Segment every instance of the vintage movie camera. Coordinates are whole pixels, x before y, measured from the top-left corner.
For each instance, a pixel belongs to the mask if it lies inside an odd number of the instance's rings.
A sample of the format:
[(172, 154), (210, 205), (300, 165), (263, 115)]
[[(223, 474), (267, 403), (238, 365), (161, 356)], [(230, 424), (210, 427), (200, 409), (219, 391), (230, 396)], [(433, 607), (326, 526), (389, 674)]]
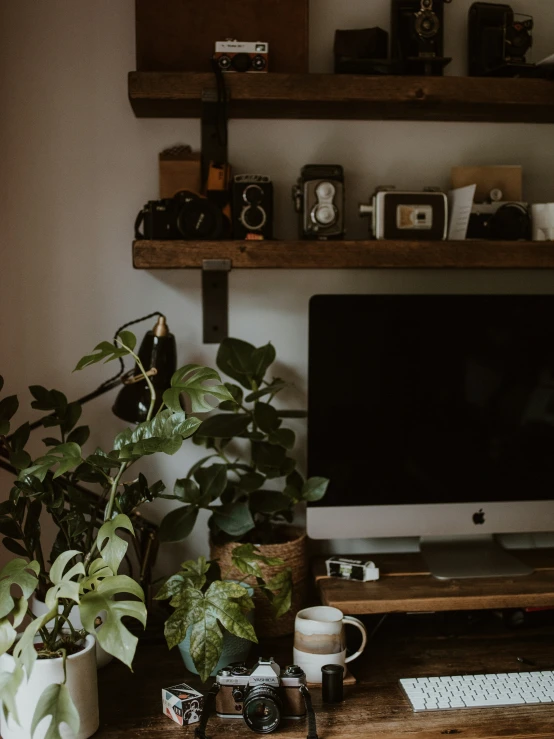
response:
[(242, 42), (232, 39), (226, 39), (228, 40), (216, 42), (213, 58), (221, 71), (225, 72), (260, 73), (268, 71), (269, 59), (269, 45), (265, 42)]
[(473, 204), (466, 237), (470, 239), (479, 239), (509, 241), (530, 240), (532, 236), (532, 222), (528, 204), (521, 202), (507, 202), (502, 200), (502, 191), (493, 189), (487, 202)]
[(359, 214), (363, 217), (370, 217), (370, 231), (375, 239), (416, 241), (423, 240), (446, 240), (448, 232), (448, 200), (446, 194), (435, 188), (427, 188), (422, 191), (399, 191), (390, 187), (382, 187), (377, 189), (369, 203), (360, 203)]
[(300, 176), (292, 191), (296, 211), (299, 215), (299, 233), (301, 239), (339, 239), (344, 236), (345, 228), (345, 201), (344, 172), (341, 165), (307, 165), (302, 168)]
[(273, 185), (269, 176), (263, 175), (256, 175), (242, 174), (234, 176), (232, 183), (232, 230), (234, 239), (258, 240), (273, 239)]
[(139, 213), (135, 222), (135, 238), (151, 240), (216, 240), (228, 236), (229, 226), (229, 221), (220, 208), (209, 199), (194, 192), (184, 190), (177, 193), (174, 197), (148, 202)]
[(216, 683), (219, 689), (216, 696), (215, 705), (217, 716), (224, 718), (238, 718), (242, 716), (247, 726), (257, 733), (271, 733), (277, 730), (282, 719), (299, 719), (306, 715), (308, 705), (312, 705), (306, 699), (307, 689), (305, 685), (305, 674), (300, 667), (293, 665), (281, 670), (272, 658), (260, 658), (256, 666), (250, 670), (244, 663), (236, 663), (220, 670), (216, 676)]
[(397, 60), (401, 69), (400, 74), (415, 75), (442, 75), (444, 67), (450, 62), (452, 58), (445, 57), (443, 52), (444, 36), (444, 5), (452, 0), (392, 0), (391, 9), (391, 53), (393, 60)]
[(531, 16), (516, 14), (509, 5), (484, 2), (474, 2), (469, 10), (468, 23), (468, 75), (473, 76), (520, 76), (535, 69), (535, 65), (527, 62), (527, 54), (532, 49), (534, 20)]

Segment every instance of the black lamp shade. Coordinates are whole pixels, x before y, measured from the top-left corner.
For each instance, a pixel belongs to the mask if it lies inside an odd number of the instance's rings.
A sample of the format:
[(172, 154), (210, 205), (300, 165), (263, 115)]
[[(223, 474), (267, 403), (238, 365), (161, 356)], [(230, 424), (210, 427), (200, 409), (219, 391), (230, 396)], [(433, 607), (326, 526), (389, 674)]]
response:
[[(177, 358), (175, 336), (170, 333), (160, 336), (152, 330), (147, 332), (141, 344), (138, 355), (145, 369), (155, 368), (158, 372), (150, 378), (156, 392), (156, 403), (154, 409), (154, 414), (158, 411), (163, 402), (162, 398), (164, 391), (170, 387), (171, 378), (177, 367)], [(150, 403), (150, 393), (146, 381), (142, 380), (135, 383), (124, 385), (117, 396), (112, 410), (116, 416), (130, 423), (139, 423), (146, 420)], [(140, 374), (137, 366), (134, 375)]]

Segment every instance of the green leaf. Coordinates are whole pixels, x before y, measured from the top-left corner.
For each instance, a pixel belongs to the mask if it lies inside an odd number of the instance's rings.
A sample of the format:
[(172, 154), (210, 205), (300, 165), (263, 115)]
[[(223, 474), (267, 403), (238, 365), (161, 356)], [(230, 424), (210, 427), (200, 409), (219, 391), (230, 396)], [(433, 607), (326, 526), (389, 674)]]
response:
[(231, 556), (234, 567), (244, 574), (253, 576), (259, 578), (263, 577), (259, 563), (261, 558), (257, 549), (253, 544), (245, 544), (233, 548)]
[(7, 563), (0, 572), (0, 620), (10, 615), (16, 607), (16, 603), (11, 593), (12, 586), (16, 585), (21, 589), (24, 598), (28, 599), (38, 585), (38, 576), (40, 569), (38, 562), (33, 560), (29, 563), (20, 559), (14, 559)]
[(197, 560), (187, 560), (181, 564), (181, 573), (187, 582), (186, 581), (187, 587), (191, 587), (202, 590), (207, 581), (207, 574), (212, 566), (212, 564), (207, 562), (204, 556), (200, 556)]
[[(144, 604), (144, 594), (140, 586), (132, 579), (125, 575), (117, 575), (113, 577), (107, 577), (101, 582), (96, 591), (92, 591), (82, 596), (79, 609), (82, 622), (85, 629), (90, 633), (95, 633), (97, 639), (104, 650), (130, 667), (135, 653), (138, 640), (126, 627), (122, 622), (122, 618), (129, 617), (136, 619), (144, 626), (146, 625), (146, 608)], [(95, 631), (95, 620), (100, 611), (106, 611), (106, 618), (100, 628)], [(139, 600), (114, 600), (125, 593), (132, 595)]]
[(232, 383), (223, 383), (231, 395), (235, 405), (241, 405), (243, 398), (243, 391), (241, 387), (236, 385)]
[(292, 599), (292, 572), (290, 567), (287, 567), (273, 577), (265, 586), (268, 591), (273, 595), (271, 601), (277, 618), (281, 617), (285, 613), (290, 610)]
[(113, 344), (107, 341), (103, 341), (95, 347), (92, 354), (82, 357), (77, 364), (74, 371), (77, 371), (96, 363), (103, 361), (106, 363), (129, 355), (129, 351), (125, 348), (117, 347)]
[(200, 490), (196, 482), (188, 478), (176, 479), (173, 492), (176, 498), (183, 502), (193, 504), (197, 504), (201, 496)]
[(3, 546), (9, 551), (17, 555), (17, 556), (28, 557), (27, 552), (24, 547), (19, 544), (11, 538), (4, 538), (2, 541)]
[(97, 541), (97, 547), (103, 558), (114, 574), (118, 572), (119, 567), (126, 553), (129, 544), (116, 533), (119, 528), (127, 530), (133, 534), (134, 532), (132, 524), (129, 518), (123, 514), (119, 514), (114, 518), (104, 523), (98, 532)]
[(21, 450), (13, 452), (9, 455), (10, 463), (19, 471), (26, 469), (30, 465), (32, 461), (30, 455), (22, 449)]
[(252, 402), (268, 395), (276, 394), (286, 387), (287, 387), (288, 383), (280, 380), (276, 380), (270, 384), (256, 391), (249, 394), (245, 397), (245, 402)]
[(265, 476), (255, 472), (251, 472), (253, 473), (248, 473), (242, 476), (238, 484), (239, 489), (245, 493), (249, 494), (258, 490), (264, 485), (266, 479)]
[(178, 542), (187, 538), (193, 529), (198, 515), (198, 507), (194, 505), (188, 505), (169, 512), (162, 521), (158, 533), (159, 542)]
[(234, 502), (212, 508), (214, 524), (220, 529), (230, 536), (239, 537), (244, 535), (254, 527), (254, 522), (247, 502)]
[(272, 514), (291, 508), (291, 499), (281, 492), (268, 490), (261, 490), (252, 494), (249, 499), (250, 506), (253, 511), (265, 514)]
[(4, 671), (0, 673), (0, 694), (2, 697), (2, 708), (5, 719), (9, 714), (20, 726), (20, 721), (17, 708), (16, 699), (16, 695), (20, 686), (23, 681), (25, 674), (21, 666), (16, 665), (13, 672)]
[(169, 649), (175, 647), (185, 639), (188, 629), (192, 624), (192, 608), (187, 600), (186, 605), (175, 610), (173, 614), (166, 620), (164, 630), (167, 644)]
[(118, 334), (116, 338), (116, 342), (119, 346), (123, 345), (128, 349), (132, 351), (135, 349), (137, 341), (136, 336), (132, 332), (125, 330), (121, 330)]
[(19, 404), (17, 396), (13, 395), (5, 398), (0, 401), (0, 435), (8, 435), (10, 428), (10, 424), (9, 422), (18, 410)]
[(227, 484), (227, 467), (223, 464), (212, 464), (211, 466), (198, 469), (195, 474), (195, 478), (199, 485), (202, 493), (202, 504), (207, 505), (219, 498), (225, 489)]
[(286, 450), (282, 447), (264, 442), (252, 442), (252, 457), (257, 469), (263, 474), (272, 479), (282, 476), (282, 467), (286, 458)]
[(50, 391), (41, 386), (35, 385), (28, 388), (35, 399), (31, 404), (31, 407), (37, 410), (47, 411), (54, 410), (56, 406), (54, 399)]
[(119, 459), (130, 459), (162, 452), (170, 455), (174, 454), (181, 448), (183, 440), (193, 435), (200, 425), (200, 421), (194, 417), (187, 417), (183, 411), (175, 413), (167, 409), (156, 415), (152, 420), (138, 424), (134, 430), (126, 429), (117, 436), (114, 443), (115, 450), (119, 450)]
[(30, 434), (30, 424), (27, 422), (23, 424), (15, 431), (13, 433), (10, 440), (12, 449), (16, 452), (22, 451), (26, 445), (28, 441)]
[(202, 422), (198, 430), (198, 435), (201, 437), (230, 438), (238, 436), (246, 431), (252, 419), (249, 415), (244, 414), (218, 414), (208, 418)]
[(276, 355), (276, 351), (270, 342), (266, 345), (258, 348), (253, 352), (251, 359), (252, 372), (257, 385), (260, 385), (268, 368), (275, 361)]
[(48, 451), (47, 455), (36, 459), (33, 465), (21, 471), (19, 478), (20, 480), (29, 475), (36, 477), (42, 482), (50, 469), (57, 466), (54, 476), (56, 478), (81, 464), (81, 450), (78, 444), (72, 443), (66, 443), (57, 446)]
[(67, 684), (49, 684), (43, 692), (36, 706), (31, 727), (31, 738), (42, 720), (49, 716), (53, 717), (43, 739), (63, 739), (61, 731), (62, 724), (66, 724), (75, 735), (79, 733), (80, 723), (79, 714), (71, 698)]
[(290, 450), (294, 448), (296, 437), (294, 432), (290, 429), (278, 429), (269, 434), (268, 439), (269, 443), (282, 446), (288, 450)]
[(82, 447), (86, 442), (90, 435), (90, 430), (88, 426), (79, 426), (71, 431), (71, 432), (67, 438), (68, 442), (72, 442), (77, 444)]
[(20, 539), (22, 538), (20, 528), (16, 521), (9, 517), (0, 517), (0, 534), (11, 538)]
[(252, 390), (252, 356), (255, 350), (254, 346), (241, 340), (232, 338), (226, 338), (221, 342), (216, 359), (216, 363), (219, 369), (248, 390)]
[(312, 502), (321, 500), (326, 493), (329, 483), (328, 479), (320, 477), (312, 477), (305, 482), (302, 488), (301, 495), (301, 499), (305, 501)]
[(280, 426), (281, 422), (274, 407), (269, 404), (258, 402), (255, 407), (254, 412), (254, 418), (257, 425), (263, 432), (268, 433), (275, 431)]
[(212, 411), (214, 406), (207, 401), (210, 396), (219, 401), (228, 401), (233, 399), (229, 391), (221, 382), (220, 375), (213, 369), (197, 365), (191, 364), (177, 370), (171, 378), (171, 388), (165, 391), (163, 398), (166, 405), (176, 413), (182, 410), (179, 394), (184, 393), (190, 397), (192, 413)]

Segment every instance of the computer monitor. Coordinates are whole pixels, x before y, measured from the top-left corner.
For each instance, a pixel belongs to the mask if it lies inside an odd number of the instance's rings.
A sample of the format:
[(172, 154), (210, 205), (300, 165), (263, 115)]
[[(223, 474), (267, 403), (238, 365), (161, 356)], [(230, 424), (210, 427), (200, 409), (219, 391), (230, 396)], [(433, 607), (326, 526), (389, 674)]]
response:
[(308, 454), (309, 474), (329, 477), (330, 485), (324, 500), (308, 507), (307, 528), (311, 538), (388, 537), (422, 536), (421, 549), (435, 575), (453, 577), (524, 574), (531, 570), (493, 544), (492, 534), (554, 531), (554, 296), (506, 295), (321, 295), (311, 299), (309, 330)]

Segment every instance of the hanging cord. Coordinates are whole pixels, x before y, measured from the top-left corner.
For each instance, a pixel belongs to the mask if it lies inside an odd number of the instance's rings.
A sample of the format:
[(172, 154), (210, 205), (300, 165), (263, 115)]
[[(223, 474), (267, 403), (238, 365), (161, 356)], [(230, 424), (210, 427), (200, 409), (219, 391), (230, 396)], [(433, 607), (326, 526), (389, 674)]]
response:
[(228, 96), (223, 73), (216, 60), (212, 60), (212, 66), (215, 75), (217, 87), (217, 129), (218, 141), (221, 146), (226, 148), (228, 144), (228, 125), (227, 108)]

